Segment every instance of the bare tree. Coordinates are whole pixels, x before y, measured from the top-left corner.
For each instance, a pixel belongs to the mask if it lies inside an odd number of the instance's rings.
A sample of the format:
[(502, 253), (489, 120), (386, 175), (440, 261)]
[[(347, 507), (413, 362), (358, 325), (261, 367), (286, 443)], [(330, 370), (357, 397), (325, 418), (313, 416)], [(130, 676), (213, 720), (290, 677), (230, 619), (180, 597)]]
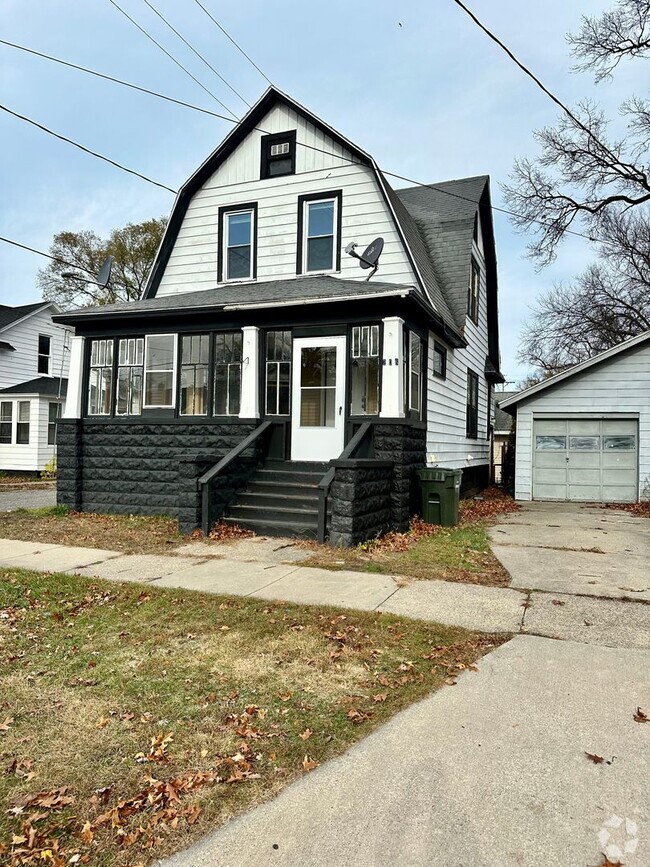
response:
[[(634, 95), (620, 107), (627, 128), (623, 137), (612, 137), (606, 117), (591, 101), (583, 101), (569, 114), (564, 114), (555, 126), (544, 128), (534, 134), (542, 150), (537, 158), (516, 160), (509, 184), (504, 186), (505, 199), (517, 216), (512, 218), (516, 227), (535, 236), (528, 249), (531, 257), (542, 268), (554, 259), (558, 245), (572, 230), (586, 234), (594, 244), (597, 261), (571, 284), (554, 287), (540, 299), (522, 340), (520, 358), (547, 375), (592, 355), (650, 327), (650, 169), (647, 158), (650, 141), (650, 101)], [(597, 82), (609, 77), (624, 58), (650, 59), (650, 0), (621, 0), (613, 10), (596, 17), (583, 17), (580, 32), (568, 37), (580, 70), (593, 72)]]
[[(57, 258), (38, 273), (38, 284), (45, 299), (54, 301), (64, 309), (133, 300), (140, 297), (144, 288), (167, 222), (166, 218), (159, 218), (125, 226), (112, 232), (107, 240), (103, 240), (91, 231), (72, 232), (66, 231), (55, 234), (49, 253)], [(99, 287), (93, 280), (108, 255), (115, 257), (111, 281), (106, 288)], [(79, 277), (62, 277), (71, 272)]]

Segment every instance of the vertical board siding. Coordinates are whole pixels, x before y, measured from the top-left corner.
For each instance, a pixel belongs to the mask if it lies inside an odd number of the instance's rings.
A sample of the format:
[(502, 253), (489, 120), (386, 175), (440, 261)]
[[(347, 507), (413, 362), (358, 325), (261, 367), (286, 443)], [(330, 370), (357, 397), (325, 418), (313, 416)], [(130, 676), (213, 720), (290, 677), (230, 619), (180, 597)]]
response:
[[(427, 390), (428, 419), (427, 424), (427, 461), (431, 464), (458, 469), (490, 463), (490, 442), (487, 437), (489, 420), (488, 385), (484, 375), (485, 361), (488, 351), (487, 299), (485, 262), (479, 248), (474, 245), (474, 256), (481, 269), (478, 325), (467, 317), (463, 334), (469, 345), (465, 348), (454, 350), (447, 346), (447, 373), (445, 381), (433, 375), (433, 344), (436, 339), (432, 333), (429, 338)], [(468, 368), (475, 372), (479, 379), (478, 439), (467, 439), (466, 434), (466, 414), (467, 372)], [(467, 273), (469, 282), (470, 256), (468, 252)]]
[[(261, 281), (296, 277), (298, 199), (300, 195), (341, 189), (343, 194), (341, 250), (352, 240), (364, 247), (379, 235), (386, 241), (377, 279), (413, 285), (415, 277), (389, 210), (378, 187), (372, 170), (360, 164), (350, 153), (286, 106), (276, 106), (259, 125), (268, 133), (297, 130), (296, 175), (260, 180), (261, 131), (253, 131), (223, 163), (191, 200), (158, 289), (158, 296), (211, 288), (217, 286), (218, 228), (218, 207), (253, 201), (258, 202), (257, 280)], [(362, 271), (357, 260), (342, 253), (340, 277), (364, 280), (368, 273)]]
[(532, 500), (533, 418), (561, 417), (581, 412), (597, 416), (620, 415), (639, 416), (639, 499), (650, 499), (650, 346), (645, 344), (599, 364), (525, 400), (517, 408), (515, 495), (517, 499)]

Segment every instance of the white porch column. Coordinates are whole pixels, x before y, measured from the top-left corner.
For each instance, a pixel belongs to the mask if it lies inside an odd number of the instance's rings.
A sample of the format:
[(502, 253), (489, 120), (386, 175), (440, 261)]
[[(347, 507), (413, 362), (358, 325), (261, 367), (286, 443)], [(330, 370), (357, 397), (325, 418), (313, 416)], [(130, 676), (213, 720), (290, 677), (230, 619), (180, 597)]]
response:
[(403, 340), (403, 320), (398, 317), (388, 317), (383, 319), (383, 348), (382, 371), (381, 404), (380, 417), (386, 417), (391, 418), (404, 417)]
[(75, 419), (81, 418), (83, 405), (83, 395), (82, 391), (83, 381), (83, 370), (85, 342), (85, 338), (80, 336), (71, 337), (70, 359), (67, 394), (62, 417)]
[(259, 328), (252, 326), (242, 327), (243, 337), (240, 417), (241, 418), (260, 418), (259, 403)]

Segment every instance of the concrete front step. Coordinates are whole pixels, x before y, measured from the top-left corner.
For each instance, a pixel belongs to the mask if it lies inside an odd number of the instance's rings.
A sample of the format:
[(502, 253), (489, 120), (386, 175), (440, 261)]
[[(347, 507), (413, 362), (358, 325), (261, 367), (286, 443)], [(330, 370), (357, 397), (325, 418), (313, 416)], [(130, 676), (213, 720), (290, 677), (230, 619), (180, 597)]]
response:
[[(259, 519), (236, 518), (229, 515), (223, 519), (225, 523), (251, 530), (258, 535), (281, 537), (312, 539), (316, 538), (317, 524), (311, 524), (273, 519), (264, 517)], [(269, 512), (268, 514), (277, 514)]]
[(238, 505), (272, 509), (273, 510), (283, 508), (317, 510), (318, 504), (318, 492), (307, 489), (303, 491), (288, 492), (269, 488), (263, 491), (255, 490), (246, 490), (240, 493), (237, 500)]

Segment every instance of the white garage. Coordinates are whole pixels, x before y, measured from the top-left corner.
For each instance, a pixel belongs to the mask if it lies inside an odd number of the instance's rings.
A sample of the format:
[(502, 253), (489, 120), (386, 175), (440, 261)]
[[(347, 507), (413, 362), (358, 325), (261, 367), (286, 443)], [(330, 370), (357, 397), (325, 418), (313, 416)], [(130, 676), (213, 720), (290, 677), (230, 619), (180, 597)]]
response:
[(650, 331), (645, 333), (501, 402), (501, 408), (516, 415), (515, 497), (524, 500), (571, 500), (589, 502), (635, 502), (639, 499), (650, 499)]

